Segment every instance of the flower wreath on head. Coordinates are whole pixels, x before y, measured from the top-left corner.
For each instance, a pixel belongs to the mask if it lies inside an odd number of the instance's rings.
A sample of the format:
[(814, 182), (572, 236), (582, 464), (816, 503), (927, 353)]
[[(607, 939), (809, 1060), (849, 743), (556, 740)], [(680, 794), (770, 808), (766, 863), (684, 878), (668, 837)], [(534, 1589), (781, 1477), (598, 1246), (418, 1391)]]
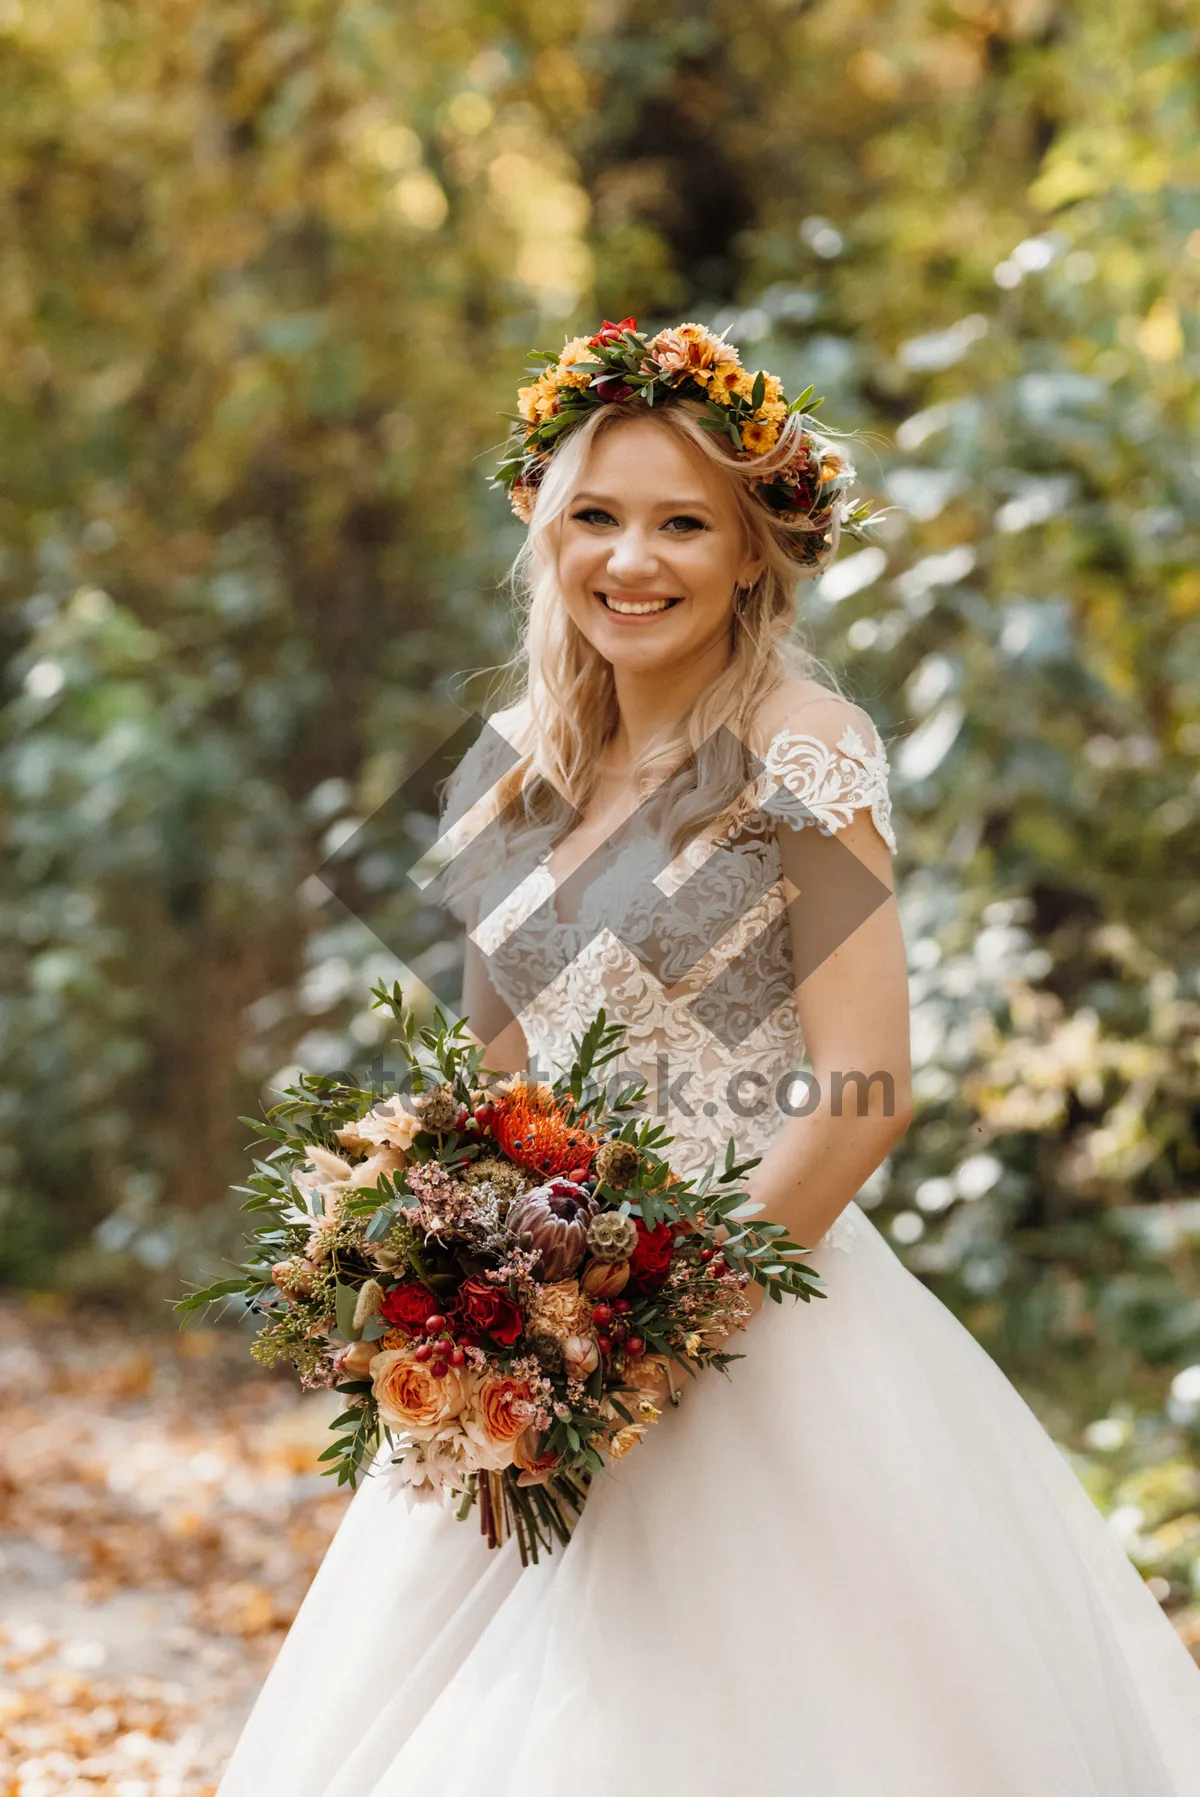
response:
[[(699, 323), (681, 323), (647, 339), (631, 316), (615, 324), (606, 320), (593, 336), (570, 339), (559, 354), (538, 352), (529, 372), (538, 378), (518, 391), (519, 408), (494, 482), (508, 492), (514, 514), (528, 524), (538, 489), (555, 448), (570, 429), (607, 404), (639, 399), (649, 407), (687, 399), (703, 405), (702, 425), (727, 437), (738, 462), (772, 458), (760, 479), (750, 478), (755, 497), (784, 523), (803, 527), (790, 538), (791, 555), (803, 566), (818, 566), (827, 556), (833, 524), (858, 537), (871, 522), (868, 506), (847, 496), (856, 472), (848, 459), (835, 445), (807, 427), (809, 415), (822, 401), (812, 401), (812, 386), (789, 404), (778, 377), (763, 370), (747, 372), (735, 347)], [(782, 464), (772, 455), (788, 417), (800, 413), (806, 417), (793, 454)]]

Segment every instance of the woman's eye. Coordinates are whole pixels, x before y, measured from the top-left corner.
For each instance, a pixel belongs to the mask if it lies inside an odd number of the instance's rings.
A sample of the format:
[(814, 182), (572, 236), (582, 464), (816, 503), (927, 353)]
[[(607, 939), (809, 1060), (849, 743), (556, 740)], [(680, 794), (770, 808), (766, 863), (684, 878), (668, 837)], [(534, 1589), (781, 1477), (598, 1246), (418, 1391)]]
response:
[(703, 530), (707, 528), (703, 520), (687, 514), (681, 514), (673, 517), (667, 521), (665, 528), (678, 534)]
[(610, 524), (616, 522), (609, 513), (600, 508), (583, 508), (572, 514), (573, 519), (587, 524)]

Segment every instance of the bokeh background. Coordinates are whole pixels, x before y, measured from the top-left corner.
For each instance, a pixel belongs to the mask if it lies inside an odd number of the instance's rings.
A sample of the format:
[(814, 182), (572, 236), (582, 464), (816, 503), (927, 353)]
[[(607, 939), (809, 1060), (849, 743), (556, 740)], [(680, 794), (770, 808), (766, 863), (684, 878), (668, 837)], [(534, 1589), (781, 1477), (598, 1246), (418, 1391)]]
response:
[[(918, 1113), (912, 1133), (864, 1194), (881, 1229), (1019, 1383), (1078, 1466), (1160, 1598), (1200, 1643), (1200, 1322), (1200, 424), (1198, 19), (1186, 0), (669, 0), (404, 0), (0, 0), (0, 583), (6, 697), (0, 741), (0, 1264), (11, 1348), (28, 1370), (111, 1327), (149, 1334), (140, 1403), (161, 1399), (169, 1296), (232, 1248), (250, 1114), (294, 1068), (366, 1067), (385, 1047), (367, 989), (401, 962), (414, 996), (455, 996), (457, 947), (446, 918), (423, 910), (398, 849), (363, 859), (351, 911), (313, 875), (462, 722), (513, 645), (501, 582), (519, 530), (485, 479), (526, 355), (607, 317), (711, 321), (795, 390), (815, 381), (830, 421), (857, 431), (863, 487), (889, 509), (872, 545), (851, 550), (805, 599), (807, 637), (878, 723), (892, 751), (913, 984)], [(433, 834), (433, 798), (416, 775), (404, 824), (418, 844)], [(234, 1378), (215, 1330), (216, 1393)]]

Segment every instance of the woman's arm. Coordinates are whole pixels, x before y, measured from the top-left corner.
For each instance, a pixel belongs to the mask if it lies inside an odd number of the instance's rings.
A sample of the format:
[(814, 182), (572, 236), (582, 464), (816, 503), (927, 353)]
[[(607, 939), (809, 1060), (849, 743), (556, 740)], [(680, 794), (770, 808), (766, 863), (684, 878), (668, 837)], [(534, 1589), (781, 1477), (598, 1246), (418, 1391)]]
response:
[[(797, 1005), (812, 1072), (819, 1086), (819, 1100), (808, 1115), (787, 1117), (748, 1183), (771, 1219), (784, 1224), (796, 1241), (811, 1246), (819, 1240), (905, 1131), (912, 1116), (907, 967), (888, 850), (866, 812), (859, 812), (837, 839), (889, 888), (891, 896), (797, 987)], [(798, 889), (801, 884), (799, 833), (781, 826), (778, 837), (784, 874)], [(791, 913), (794, 952), (798, 964), (804, 954), (795, 907)], [(807, 1105), (817, 1092), (799, 1085), (796, 1100)]]
[(500, 1073), (522, 1073), (528, 1065), (528, 1049), (521, 1025), (497, 994), (488, 975), (484, 956), (473, 941), (469, 929), (466, 940), (462, 1005), (463, 1016), (473, 1035), (484, 1047), (484, 1064), (489, 1070)]
[[(840, 850), (849, 850), (891, 895), (795, 988), (799, 1017), (816, 1087), (797, 1084), (796, 1100), (809, 1114), (781, 1117), (778, 1133), (748, 1182), (770, 1218), (785, 1225), (796, 1241), (814, 1246), (907, 1129), (911, 1116), (911, 1075), (907, 965), (888, 847), (865, 806), (832, 838)], [(776, 730), (794, 731), (833, 749), (851, 728), (867, 746), (876, 742), (870, 719), (845, 701), (804, 683), (776, 690), (760, 719), (764, 742)], [(800, 831), (780, 822), (776, 832), (784, 878), (797, 891), (810, 887), (810, 905), (792, 905), (789, 914), (795, 964), (802, 969), (811, 950), (803, 938), (805, 910), (837, 914), (838, 855), (814, 857), (813, 824)], [(828, 890), (812, 895), (813, 879), (830, 882)]]

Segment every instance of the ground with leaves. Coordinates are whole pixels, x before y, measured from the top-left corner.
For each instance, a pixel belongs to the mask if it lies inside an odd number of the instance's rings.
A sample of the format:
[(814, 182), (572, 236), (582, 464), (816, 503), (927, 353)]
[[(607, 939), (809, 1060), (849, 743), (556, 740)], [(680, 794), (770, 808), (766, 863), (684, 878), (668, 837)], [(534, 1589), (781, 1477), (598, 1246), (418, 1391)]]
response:
[(224, 1758), (348, 1502), (316, 1468), (335, 1402), (324, 1394), (301, 1395), (289, 1378), (268, 1376), (250, 1362), (239, 1334), (205, 1329), (138, 1335), (125, 1322), (70, 1314), (35, 1303), (0, 1307), (0, 1573), (6, 1595), (0, 1639), (0, 1795), (16, 1797), (204, 1797), (215, 1790)]

